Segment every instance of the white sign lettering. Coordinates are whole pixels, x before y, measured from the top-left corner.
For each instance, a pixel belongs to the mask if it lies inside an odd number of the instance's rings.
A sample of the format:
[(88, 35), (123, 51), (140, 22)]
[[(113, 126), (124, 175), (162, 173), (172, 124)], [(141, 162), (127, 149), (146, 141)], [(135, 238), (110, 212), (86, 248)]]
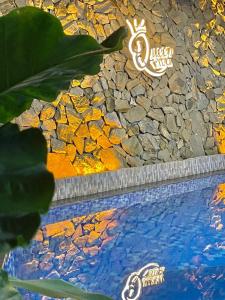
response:
[(170, 47), (151, 48), (150, 43), (147, 37), (147, 30), (145, 25), (145, 21), (146, 20), (142, 19), (139, 25), (135, 18), (134, 21), (134, 26), (128, 19), (127, 22), (131, 33), (131, 37), (129, 43), (129, 49), (131, 53), (135, 67), (140, 71), (144, 71), (153, 76), (159, 77), (165, 74), (167, 68), (173, 67), (172, 58), (174, 53), (174, 49)]

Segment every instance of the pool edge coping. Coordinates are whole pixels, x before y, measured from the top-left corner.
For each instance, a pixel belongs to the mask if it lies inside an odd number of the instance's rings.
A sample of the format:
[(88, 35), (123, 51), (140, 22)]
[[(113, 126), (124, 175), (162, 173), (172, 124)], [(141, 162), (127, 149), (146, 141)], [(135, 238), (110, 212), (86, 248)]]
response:
[(187, 160), (169, 162), (130, 168), (123, 168), (118, 170), (83, 176), (72, 177), (56, 180), (56, 187), (53, 201), (55, 202), (67, 199), (78, 198), (100, 194), (116, 192), (124, 189), (153, 184), (156, 184), (162, 182), (174, 180), (184, 179), (191, 176), (195, 176), (225, 170), (225, 155), (221, 154), (217, 154), (215, 155), (198, 157), (186, 159)]

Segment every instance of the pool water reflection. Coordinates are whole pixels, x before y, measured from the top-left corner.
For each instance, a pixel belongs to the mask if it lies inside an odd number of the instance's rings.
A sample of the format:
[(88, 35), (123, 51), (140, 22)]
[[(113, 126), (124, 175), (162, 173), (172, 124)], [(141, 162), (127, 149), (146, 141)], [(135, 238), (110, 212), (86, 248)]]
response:
[[(42, 226), (35, 238), (30, 248), (14, 250), (5, 264), (5, 268), (11, 275), (25, 279), (48, 278), (62, 278), (90, 291), (100, 292), (110, 296), (116, 300), (177, 300), (225, 300), (225, 220), (224, 185), (217, 185), (225, 181), (224, 174), (210, 177), (182, 182), (125, 194), (94, 201), (90, 201), (54, 208), (43, 219)], [(46, 299), (48, 298), (23, 291), (24, 299)]]

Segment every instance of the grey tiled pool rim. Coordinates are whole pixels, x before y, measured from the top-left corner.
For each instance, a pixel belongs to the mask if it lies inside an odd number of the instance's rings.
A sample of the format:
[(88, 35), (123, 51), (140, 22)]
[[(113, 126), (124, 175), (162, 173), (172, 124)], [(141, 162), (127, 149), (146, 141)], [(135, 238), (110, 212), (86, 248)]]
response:
[(187, 159), (187, 160), (171, 162), (132, 168), (128, 168), (120, 169), (116, 171), (90, 175), (73, 177), (56, 180), (56, 189), (54, 197), (54, 201), (57, 201), (74, 198), (74, 199), (82, 197), (91, 196), (104, 193), (117, 192), (124, 189), (152, 184), (172, 180), (176, 180), (191, 176), (200, 175), (218, 171), (225, 171), (225, 155), (217, 155), (207, 156)]

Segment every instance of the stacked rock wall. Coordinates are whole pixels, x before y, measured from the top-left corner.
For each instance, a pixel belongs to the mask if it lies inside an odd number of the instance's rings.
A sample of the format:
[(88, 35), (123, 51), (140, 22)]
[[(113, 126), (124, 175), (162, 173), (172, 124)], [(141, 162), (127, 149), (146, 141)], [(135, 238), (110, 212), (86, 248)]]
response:
[(128, 46), (130, 36), (126, 39), (123, 50), (106, 57), (98, 75), (91, 77), (87, 76), (83, 81), (73, 81), (69, 90), (61, 95), (54, 104), (48, 104), (35, 100), (30, 109), (16, 120), (22, 127), (33, 126), (41, 128), (48, 142), (50, 163), (54, 173), (56, 164), (61, 166), (58, 177), (112, 170), (122, 167), (131, 167), (183, 159), (198, 156), (216, 154), (223, 141), (224, 135), (223, 127), (225, 95), (225, 6), (223, 1), (191, 1), (159, 0), (105, 1), (101, 2), (91, 1), (74, 1), (64, 0), (58, 2), (44, 1), (30, 2), (28, 4), (41, 7), (56, 15), (61, 21), (67, 34), (89, 34), (101, 41), (121, 26), (126, 24), (126, 20), (145, 19), (151, 47), (169, 46), (174, 48), (173, 68), (169, 68), (162, 77), (155, 78), (144, 72), (139, 72), (135, 67)]

